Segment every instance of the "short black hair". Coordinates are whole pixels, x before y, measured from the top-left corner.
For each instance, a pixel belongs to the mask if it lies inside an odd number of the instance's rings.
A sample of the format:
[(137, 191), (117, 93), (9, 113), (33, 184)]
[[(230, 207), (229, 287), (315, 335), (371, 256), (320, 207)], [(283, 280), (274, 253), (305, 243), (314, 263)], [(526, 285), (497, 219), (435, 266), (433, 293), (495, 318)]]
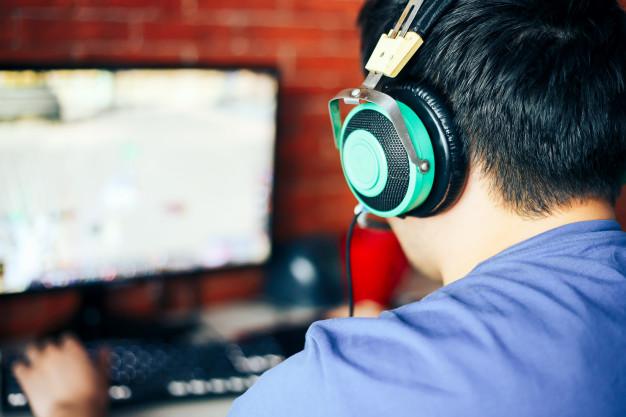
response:
[[(462, 135), (470, 164), (477, 164), (490, 180), (493, 190), (506, 206), (527, 217), (544, 216), (575, 201), (593, 198), (616, 202), (626, 164), (626, 17), (616, 0), (458, 0), (425, 38), (425, 43), (398, 78), (387, 83), (425, 82), (445, 96)], [(367, 0), (359, 16), (363, 60), (368, 58), (381, 34), (389, 31), (406, 5), (406, 0)]]

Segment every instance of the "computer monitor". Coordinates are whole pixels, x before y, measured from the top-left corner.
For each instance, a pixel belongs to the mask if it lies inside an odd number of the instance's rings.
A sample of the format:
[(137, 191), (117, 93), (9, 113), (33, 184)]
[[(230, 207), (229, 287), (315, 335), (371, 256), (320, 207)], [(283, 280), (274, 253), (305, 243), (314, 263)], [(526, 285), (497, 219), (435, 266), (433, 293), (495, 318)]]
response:
[(270, 230), (278, 81), (273, 71), (245, 69), (161, 68), (8, 69), (0, 69), (0, 295), (94, 283), (114, 282), (140, 277), (266, 263), (271, 251)]

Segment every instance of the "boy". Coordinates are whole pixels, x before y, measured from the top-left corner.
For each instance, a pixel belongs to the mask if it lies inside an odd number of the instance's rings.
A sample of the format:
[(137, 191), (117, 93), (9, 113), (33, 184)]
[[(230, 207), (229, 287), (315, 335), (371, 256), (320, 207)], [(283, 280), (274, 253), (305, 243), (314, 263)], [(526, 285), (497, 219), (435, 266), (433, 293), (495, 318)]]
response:
[[(458, 200), (444, 212), (429, 218), (391, 219), (390, 223), (414, 267), (424, 275), (444, 281), (445, 286), (425, 299), (371, 319), (339, 319), (315, 323), (308, 332), (305, 350), (267, 373), (232, 407), (231, 416), (397, 416), (625, 416), (626, 410), (626, 236), (614, 220), (613, 205), (618, 192), (626, 154), (626, 33), (624, 14), (615, 0), (459, 0), (438, 22), (398, 80), (388, 82), (418, 82), (428, 84), (446, 98), (463, 138), (469, 164), (466, 184)], [(369, 0), (360, 15), (364, 58), (368, 58), (381, 34), (387, 32), (399, 16), (407, 1)], [(36, 389), (36, 373), (23, 365), (15, 370), (36, 411), (44, 394)], [(61, 415), (41, 412), (38, 417)]]

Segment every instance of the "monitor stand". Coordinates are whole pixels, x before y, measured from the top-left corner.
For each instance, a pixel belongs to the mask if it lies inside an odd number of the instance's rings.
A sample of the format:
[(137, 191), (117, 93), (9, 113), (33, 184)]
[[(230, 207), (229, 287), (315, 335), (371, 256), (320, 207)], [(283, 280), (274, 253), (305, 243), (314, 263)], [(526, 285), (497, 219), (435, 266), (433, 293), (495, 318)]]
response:
[[(177, 317), (176, 320), (166, 319), (163, 306), (168, 304), (158, 300), (154, 317), (148, 318), (134, 317), (113, 312), (107, 307), (107, 297), (111, 296), (111, 292), (108, 287), (97, 285), (86, 287), (80, 290), (81, 300), (79, 306), (70, 319), (57, 328), (52, 335), (70, 332), (77, 335), (81, 340), (86, 341), (108, 339), (149, 339), (170, 340), (183, 339), (190, 335), (199, 325), (199, 319), (198, 308), (182, 317)], [(164, 291), (159, 291), (160, 297), (164, 297)], [(157, 285), (165, 286), (162, 279)]]

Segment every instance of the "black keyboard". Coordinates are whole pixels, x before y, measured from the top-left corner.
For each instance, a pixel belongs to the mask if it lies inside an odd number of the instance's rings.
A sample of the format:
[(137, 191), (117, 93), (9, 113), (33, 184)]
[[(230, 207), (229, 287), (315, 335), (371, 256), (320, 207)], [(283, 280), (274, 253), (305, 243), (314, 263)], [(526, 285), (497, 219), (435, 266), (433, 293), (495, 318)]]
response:
[[(254, 336), (238, 343), (214, 342), (199, 344), (183, 343), (173, 343), (139, 340), (110, 340), (87, 344), (87, 350), (93, 354), (101, 347), (106, 346), (111, 353), (111, 362), (109, 394), (112, 405), (133, 404), (194, 397), (203, 397), (207, 398), (239, 395), (249, 388), (263, 372), (280, 363), (284, 358), (300, 348), (305, 339), (301, 333), (295, 349), (281, 345), (281, 340), (270, 334)], [(17, 353), (3, 352), (2, 371), (2, 404), (5, 411), (22, 409), (28, 406), (27, 399), (23, 394), (11, 372), (11, 364), (20, 357)]]

